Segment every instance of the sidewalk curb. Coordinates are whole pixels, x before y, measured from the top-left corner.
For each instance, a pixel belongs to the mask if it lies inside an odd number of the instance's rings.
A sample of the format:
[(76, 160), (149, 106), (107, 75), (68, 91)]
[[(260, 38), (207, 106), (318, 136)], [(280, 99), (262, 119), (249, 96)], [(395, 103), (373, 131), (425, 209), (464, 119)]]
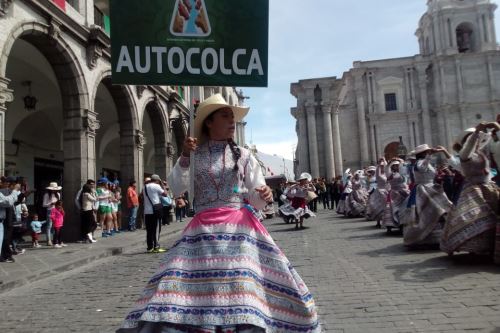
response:
[[(72, 270), (89, 264), (95, 261), (109, 257), (123, 254), (132, 248), (136, 248), (144, 243), (144, 240), (128, 243), (125, 247), (114, 247), (104, 248), (99, 252), (81, 259), (68, 262), (58, 266), (44, 270), (41, 270), (35, 273), (13, 281), (7, 281), (5, 282), (0, 280), (0, 294), (2, 294), (35, 281), (37, 281), (54, 276), (61, 273), (67, 272)], [(175, 236), (184, 230), (180, 229), (169, 234), (169, 237)]]

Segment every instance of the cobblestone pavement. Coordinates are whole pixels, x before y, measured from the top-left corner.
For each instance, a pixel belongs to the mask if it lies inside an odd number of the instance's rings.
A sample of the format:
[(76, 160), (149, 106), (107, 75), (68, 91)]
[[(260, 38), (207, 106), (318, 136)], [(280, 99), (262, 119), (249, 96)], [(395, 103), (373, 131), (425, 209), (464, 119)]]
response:
[[(486, 258), (461, 255), (450, 258), (437, 251), (407, 251), (402, 245), (401, 235), (389, 235), (373, 227), (374, 223), (356, 219), (337, 218), (331, 211), (320, 210), (316, 219), (307, 222), (305, 230), (295, 231), (291, 225), (284, 224), (280, 219), (266, 220), (266, 225), (274, 238), (287, 255), (314, 294), (325, 332), (430, 332), (465, 331), (500, 332), (500, 267), (492, 265)], [(0, 332), (114, 332), (148, 279), (155, 270), (161, 255), (144, 254), (142, 247), (121, 255), (100, 260), (86, 266), (42, 280), (0, 295)], [(164, 238), (162, 245), (172, 244), (176, 237)]]

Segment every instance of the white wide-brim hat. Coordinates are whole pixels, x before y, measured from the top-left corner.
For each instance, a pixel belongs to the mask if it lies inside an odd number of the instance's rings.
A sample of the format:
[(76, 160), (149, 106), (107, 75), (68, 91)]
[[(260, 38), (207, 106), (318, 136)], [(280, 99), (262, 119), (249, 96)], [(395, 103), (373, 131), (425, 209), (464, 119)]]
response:
[(390, 162), (388, 166), (390, 168), (394, 165), (399, 165), (397, 166), (401, 165), (401, 161), (399, 160), (395, 160), (391, 162)]
[(376, 167), (374, 166), (370, 166), (364, 171), (369, 172), (371, 171), (374, 172), (376, 171)]
[(312, 176), (308, 173), (304, 172), (305, 173), (301, 173), (301, 174), (297, 180), (297, 182), (301, 181), (302, 180), (306, 180), (310, 181), (312, 180)]
[(408, 152), (407, 159), (416, 159), (416, 154), (415, 150), (412, 150), (412, 152), (411, 150), (409, 154)]
[(212, 113), (220, 109), (224, 108), (228, 108), (232, 109), (235, 123), (241, 121), (247, 114), (250, 108), (244, 107), (233, 106), (227, 103), (221, 94), (215, 94), (206, 99), (198, 105), (194, 122), (194, 135), (198, 140), (198, 144), (200, 144), (208, 139), (202, 132), (203, 124), (206, 118)]
[(466, 136), (475, 132), (477, 130), (473, 127), (472, 127), (462, 131), (462, 133), (460, 135), (456, 137), (455, 142), (455, 143), (462, 144), (462, 142)]
[(62, 187), (60, 186), (58, 186), (57, 182), (50, 182), (48, 187), (45, 188), (48, 190), (58, 191), (62, 189)]
[(428, 144), (423, 144), (418, 146), (417, 146), (414, 151), (415, 156), (416, 155), (432, 149)]

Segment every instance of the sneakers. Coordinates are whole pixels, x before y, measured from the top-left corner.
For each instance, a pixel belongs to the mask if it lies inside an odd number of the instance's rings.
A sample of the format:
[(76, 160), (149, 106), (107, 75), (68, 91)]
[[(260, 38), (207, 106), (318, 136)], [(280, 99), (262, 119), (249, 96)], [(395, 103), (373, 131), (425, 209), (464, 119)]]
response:
[(156, 249), (147, 249), (147, 253), (156, 253), (155, 250)]
[(154, 249), (153, 252), (156, 253), (162, 253), (166, 252), (166, 249), (160, 248), (162, 247), (158, 247)]
[(110, 236), (108, 234), (107, 232), (103, 232), (102, 234), (102, 238), (106, 238)]
[(8, 257), (10, 258), (6, 258), (2, 260), (3, 262), (10, 263), (14, 263), (15, 261), (13, 257)]
[(59, 244), (62, 246), (60, 247), (67, 247), (68, 245), (64, 243)]
[(58, 244), (56, 244), (55, 243), (54, 248), (62, 248), (62, 245)]
[(53, 246), (53, 245), (52, 241), (48, 241), (47, 244), (47, 246)]

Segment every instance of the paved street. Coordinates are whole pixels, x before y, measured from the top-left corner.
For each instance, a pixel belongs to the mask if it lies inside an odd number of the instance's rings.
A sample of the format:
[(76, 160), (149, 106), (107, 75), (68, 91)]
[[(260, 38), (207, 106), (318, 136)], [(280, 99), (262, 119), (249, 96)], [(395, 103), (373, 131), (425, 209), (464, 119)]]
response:
[[(373, 228), (374, 223), (358, 219), (350, 220), (336, 217), (333, 212), (320, 210), (318, 218), (307, 224), (308, 229), (297, 231), (277, 218), (265, 222), (272, 235), (295, 266), (314, 294), (325, 332), (390, 332), (469, 331), (500, 332), (500, 267), (495, 267), (485, 259), (463, 255), (449, 258), (437, 251), (408, 252), (402, 245), (401, 235), (387, 236), (384, 231)], [(3, 315), (0, 324), (0, 332), (114, 332), (149, 276), (154, 272), (161, 255), (144, 254), (142, 247), (128, 250), (124, 254), (99, 260), (85, 266), (0, 294), (0, 310)], [(163, 238), (163, 245), (171, 245), (177, 235)]]

